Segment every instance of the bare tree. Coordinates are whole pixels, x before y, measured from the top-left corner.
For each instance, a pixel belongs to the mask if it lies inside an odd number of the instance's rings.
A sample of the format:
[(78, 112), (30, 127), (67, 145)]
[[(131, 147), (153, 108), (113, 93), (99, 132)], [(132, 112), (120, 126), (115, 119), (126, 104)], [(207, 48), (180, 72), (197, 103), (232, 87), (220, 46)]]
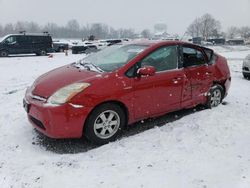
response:
[(135, 37), (135, 33), (133, 29), (119, 29), (118, 33), (119, 31), (119, 38), (134, 38)]
[(10, 33), (14, 33), (14, 26), (10, 23), (8, 24), (6, 24), (3, 30), (3, 35), (10, 34)]
[(187, 33), (191, 35), (193, 37), (203, 37), (205, 40), (211, 37), (216, 37), (220, 36), (221, 25), (219, 21), (215, 19), (209, 14), (206, 14), (199, 18), (196, 18), (189, 26), (187, 30)]
[(239, 31), (240, 34), (242, 38), (246, 38), (244, 39), (250, 38), (250, 27), (246, 26), (244, 26), (240, 28)]
[(151, 37), (151, 33), (149, 29), (144, 29), (141, 33), (142, 37), (145, 38), (150, 38)]
[(227, 37), (232, 39), (239, 35), (240, 31), (239, 33), (239, 28), (235, 27), (236, 26), (232, 26), (228, 28), (227, 33)]
[(34, 22), (27, 22), (19, 21), (14, 24), (7, 24), (1, 27), (0, 25), (0, 37), (6, 35), (6, 34), (17, 33), (20, 31), (24, 31), (34, 33), (40, 33), (46, 31), (47, 31), (55, 38), (87, 38), (91, 35), (95, 35), (97, 39), (112, 38), (132, 38), (136, 35), (132, 29), (115, 29), (105, 24), (101, 23), (87, 24), (84, 26), (80, 27), (80, 26), (77, 20), (73, 19), (74, 20), (69, 20), (65, 26), (58, 26), (57, 24), (53, 23), (49, 23), (44, 26), (40, 26), (40, 25)]
[(77, 20), (73, 19), (71, 20), (69, 20), (66, 26), (66, 28), (70, 30), (77, 31), (80, 29), (80, 26)]
[(193, 37), (197, 37), (201, 36), (201, 22), (200, 18), (196, 18), (189, 26), (187, 30), (187, 33)]
[(158, 23), (154, 25), (154, 28), (155, 32), (167, 32), (167, 25), (164, 23)]

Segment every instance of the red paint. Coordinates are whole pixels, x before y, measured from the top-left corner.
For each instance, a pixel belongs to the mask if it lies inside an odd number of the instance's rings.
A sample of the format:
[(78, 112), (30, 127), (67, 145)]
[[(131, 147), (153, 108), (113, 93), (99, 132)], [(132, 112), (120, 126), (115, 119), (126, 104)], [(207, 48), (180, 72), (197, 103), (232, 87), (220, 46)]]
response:
[[(171, 45), (184, 45), (187, 43), (171, 41), (173, 42), (145, 42), (149, 47), (124, 66), (113, 72), (100, 74), (95, 72), (87, 71), (81, 71), (69, 65), (51, 71), (43, 75), (36, 80), (32, 88), (28, 89), (25, 96), (26, 101), (30, 104), (30, 109), (28, 115), (35, 118), (43, 123), (45, 130), (40, 128), (29, 119), (34, 127), (49, 137), (58, 138), (77, 138), (82, 136), (85, 120), (94, 108), (104, 102), (116, 102), (122, 105), (128, 111), (128, 124), (150, 117), (155, 117), (173, 111), (194, 106), (198, 104), (205, 104), (207, 100), (206, 94), (214, 83), (220, 83), (225, 89), (225, 95), (227, 95), (231, 80), (230, 74), (226, 59), (216, 54), (217, 58), (215, 64), (196, 67), (181, 68), (169, 71), (159, 72), (155, 72), (155, 68), (151, 67), (141, 68), (139, 72), (141, 76), (133, 78), (129, 78), (125, 75), (126, 71), (151, 52), (160, 47)], [(31, 93), (38, 96), (48, 99), (51, 95), (59, 89), (74, 82), (86, 82), (92, 85), (75, 96), (66, 104), (54, 107), (46, 105), (46, 102), (39, 101), (31, 97)], [(82, 108), (75, 108), (71, 104), (85, 106)], [(191, 44), (187, 45), (200, 49), (202, 48)]]

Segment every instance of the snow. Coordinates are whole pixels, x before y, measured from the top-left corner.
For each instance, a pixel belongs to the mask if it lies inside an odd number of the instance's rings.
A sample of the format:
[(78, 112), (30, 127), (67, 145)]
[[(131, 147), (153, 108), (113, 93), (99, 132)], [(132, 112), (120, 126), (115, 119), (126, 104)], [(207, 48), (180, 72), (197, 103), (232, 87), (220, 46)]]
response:
[(22, 107), (22, 100), (27, 86), (31, 85), (35, 78), (52, 69), (79, 60), (83, 55), (72, 55), (66, 56), (62, 53), (54, 54), (53, 58), (32, 56), (24, 57), (23, 56), (6, 58), (0, 58), (0, 144), (0, 188), (38, 188), (43, 187), (47, 188), (90, 187), (105, 187), (109, 188), (116, 187), (160, 187), (210, 188), (208, 187), (219, 188), (225, 187), (234, 188), (248, 188), (250, 184), (250, 100), (250, 81), (242, 78), (241, 68), (243, 59), (250, 51), (248, 47), (239, 46), (237, 47), (212, 47), (218, 52), (228, 58), (232, 76), (232, 83), (229, 94), (222, 105), (213, 109), (191, 109), (169, 114), (154, 120), (139, 123), (124, 132), (125, 136), (115, 142), (100, 147), (96, 147), (82, 139), (58, 140), (49, 139), (34, 131), (26, 118), (26, 114)]

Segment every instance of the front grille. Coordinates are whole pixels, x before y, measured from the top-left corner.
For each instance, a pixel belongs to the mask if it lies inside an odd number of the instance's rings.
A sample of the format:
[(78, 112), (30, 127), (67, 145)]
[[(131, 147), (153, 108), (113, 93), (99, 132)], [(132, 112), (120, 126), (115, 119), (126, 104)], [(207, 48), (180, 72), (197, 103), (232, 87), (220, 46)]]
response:
[(29, 115), (29, 118), (35, 125), (44, 130), (46, 129), (41, 121)]
[(247, 67), (243, 67), (243, 70), (248, 71), (249, 71), (249, 68)]

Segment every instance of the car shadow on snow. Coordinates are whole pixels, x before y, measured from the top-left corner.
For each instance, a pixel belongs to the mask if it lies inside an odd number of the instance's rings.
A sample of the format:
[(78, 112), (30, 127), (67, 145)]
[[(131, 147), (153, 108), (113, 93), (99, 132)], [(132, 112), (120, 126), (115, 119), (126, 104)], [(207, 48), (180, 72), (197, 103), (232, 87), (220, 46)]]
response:
[[(99, 147), (89, 142), (84, 138), (76, 139), (52, 139), (47, 137), (43, 135), (37, 131), (35, 131), (35, 135), (34, 140), (32, 144), (41, 146), (43, 148), (48, 151), (49, 151), (60, 154), (74, 154), (79, 153), (86, 152), (92, 149)], [(150, 119), (132, 124), (132, 125), (128, 126), (128, 128), (124, 130), (120, 139), (122, 139), (125, 137), (133, 136), (134, 135), (145, 131), (154, 128), (155, 126), (159, 127), (164, 126), (168, 126), (167, 124), (175, 121), (181, 119), (181, 118), (199, 111), (205, 110), (206, 109), (202, 106), (197, 106), (197, 107), (189, 109), (182, 110), (166, 114), (157, 118)], [(228, 103), (223, 101), (222, 105), (227, 105)]]

